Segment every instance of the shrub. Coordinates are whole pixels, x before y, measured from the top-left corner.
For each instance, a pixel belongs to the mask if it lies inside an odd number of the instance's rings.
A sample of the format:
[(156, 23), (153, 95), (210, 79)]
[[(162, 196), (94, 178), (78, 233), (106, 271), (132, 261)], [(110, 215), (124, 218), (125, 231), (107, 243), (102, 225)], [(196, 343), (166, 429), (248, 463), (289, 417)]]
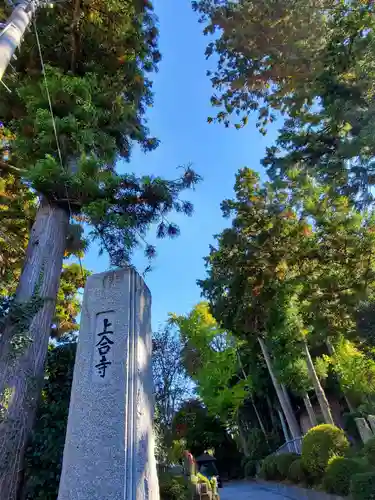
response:
[(252, 460), (259, 461), (266, 457), (269, 454), (270, 450), (269, 446), (262, 431), (256, 428), (253, 428), (248, 432), (246, 440), (247, 442), (247, 448), (249, 451), (249, 455), (248, 459)]
[(288, 479), (292, 482), (296, 484), (304, 484), (306, 481), (306, 474), (302, 464), (302, 460), (300, 456), (291, 463), (288, 471), (287, 478)]
[(244, 474), (246, 478), (251, 478), (255, 477), (256, 473), (256, 461), (252, 460), (247, 460), (244, 465)]
[(302, 460), (301, 457), (299, 457), (291, 463), (288, 472), (287, 479), (293, 483), (296, 484), (304, 484), (308, 481), (307, 480), (306, 472), (302, 464)]
[(303, 466), (307, 472), (312, 478), (317, 479), (325, 472), (329, 459), (336, 455), (340, 456), (345, 454), (349, 447), (349, 443), (343, 431), (335, 426), (328, 424), (322, 424), (310, 429), (303, 439), (302, 448), (302, 462)]
[(283, 480), (287, 478), (288, 477), (289, 469), (291, 465), (295, 460), (299, 458), (299, 455), (298, 455), (294, 453), (282, 453), (284, 454), (277, 455), (275, 458), (277, 471), (278, 473), (278, 479)]
[(273, 480), (278, 478), (278, 472), (276, 460), (276, 456), (272, 455), (270, 455), (264, 459), (261, 464), (261, 467), (259, 473), (259, 477), (265, 480)]
[(178, 476), (172, 476), (169, 474), (162, 474), (159, 478), (160, 496), (161, 500), (184, 500), (189, 498), (189, 489), (186, 481), (184, 477)]
[(349, 495), (351, 477), (355, 474), (362, 473), (368, 471), (368, 465), (363, 460), (350, 458), (339, 457), (334, 457), (330, 458), (323, 481), (323, 487), (327, 493), (345, 496)]
[(365, 443), (365, 444), (363, 448), (363, 453), (369, 463), (373, 466), (375, 466), (375, 436), (371, 438)]
[(353, 500), (375, 500), (375, 472), (368, 472), (366, 473), (356, 474), (352, 476), (351, 484), (350, 489), (351, 496)]

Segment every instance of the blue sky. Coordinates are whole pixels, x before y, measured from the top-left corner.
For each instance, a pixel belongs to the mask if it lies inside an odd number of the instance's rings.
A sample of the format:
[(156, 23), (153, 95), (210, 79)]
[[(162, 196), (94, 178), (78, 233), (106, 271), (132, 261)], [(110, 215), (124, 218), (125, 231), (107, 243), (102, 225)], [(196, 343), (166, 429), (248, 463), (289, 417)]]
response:
[[(176, 167), (192, 162), (194, 168), (204, 179), (194, 192), (187, 192), (185, 198), (193, 202), (195, 210), (193, 217), (175, 216), (168, 218), (180, 224), (181, 236), (174, 240), (157, 240), (157, 257), (152, 263), (153, 271), (145, 277), (153, 297), (152, 323), (155, 328), (167, 319), (168, 312), (185, 313), (200, 300), (200, 291), (195, 281), (205, 275), (203, 257), (208, 254), (209, 244), (213, 242), (213, 235), (221, 231), (229, 222), (221, 217), (220, 201), (233, 195), (234, 176), (238, 169), (245, 166), (260, 170), (260, 161), (267, 145), (271, 144), (276, 135), (270, 132), (265, 138), (256, 130), (254, 120), (250, 120), (247, 127), (239, 131), (233, 128), (226, 129), (221, 124), (207, 124), (207, 117), (213, 114), (210, 104), (211, 86), (205, 72), (214, 63), (205, 59), (204, 52), (207, 40), (202, 33), (202, 27), (197, 20), (198, 16), (191, 9), (190, 0), (155, 0), (155, 8), (160, 24), (160, 48), (163, 57), (158, 74), (154, 78), (155, 103), (149, 112), (149, 126), (153, 135), (159, 138), (161, 143), (158, 149), (146, 155), (136, 149), (127, 170), (140, 174), (157, 174), (171, 179), (179, 176)], [(104, 256), (98, 257), (97, 247), (93, 245), (84, 260), (84, 265), (95, 273), (108, 270), (108, 259)], [(141, 272), (147, 265), (141, 250), (134, 255), (134, 263)], [(148, 241), (153, 244), (154, 239), (151, 231)]]

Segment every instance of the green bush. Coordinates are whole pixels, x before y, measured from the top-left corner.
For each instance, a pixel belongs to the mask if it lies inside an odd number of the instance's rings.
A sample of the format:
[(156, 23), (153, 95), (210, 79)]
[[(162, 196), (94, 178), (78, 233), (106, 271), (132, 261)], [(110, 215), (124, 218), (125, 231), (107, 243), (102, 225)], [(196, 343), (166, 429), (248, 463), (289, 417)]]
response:
[(352, 476), (350, 490), (351, 496), (353, 500), (375, 500), (375, 472), (368, 472), (366, 473), (356, 474)]
[(332, 457), (329, 462), (323, 480), (323, 487), (326, 492), (338, 495), (346, 496), (349, 494), (351, 477), (355, 474), (362, 473), (368, 471), (368, 466), (365, 461), (358, 459), (339, 457)]
[(292, 483), (297, 484), (302, 484), (306, 483), (306, 474), (302, 464), (302, 460), (300, 456), (291, 463), (288, 472), (287, 477)]
[(363, 448), (363, 453), (369, 463), (373, 466), (375, 466), (375, 436), (374, 436), (366, 442)]
[(256, 428), (252, 428), (247, 434), (246, 440), (247, 442), (247, 448), (249, 452), (248, 460), (260, 461), (269, 454), (270, 450), (269, 446), (262, 431)]
[(165, 473), (159, 477), (159, 482), (160, 496), (161, 500), (186, 500), (190, 497), (189, 492), (189, 488), (187, 483), (184, 477), (180, 476), (173, 476), (169, 474)]
[(278, 455), (270, 455), (262, 461), (261, 466), (259, 473), (259, 477), (266, 480), (283, 480), (287, 478), (290, 466), (292, 462), (296, 460), (299, 456), (293, 453), (285, 453)]
[(309, 475), (314, 479), (319, 479), (325, 471), (330, 458), (336, 455), (341, 456), (345, 454), (349, 447), (349, 443), (343, 431), (335, 426), (328, 424), (322, 424), (310, 429), (303, 439), (302, 448), (302, 462), (303, 466)]
[(247, 460), (244, 464), (244, 472), (245, 478), (251, 478), (255, 477), (256, 473), (256, 461), (252, 460)]
[(275, 458), (278, 475), (278, 479), (282, 480), (287, 479), (289, 471), (289, 469), (291, 465), (295, 460), (299, 458), (299, 455), (298, 455), (294, 453), (282, 453), (284, 454), (277, 455)]
[(269, 456), (264, 459), (263, 459), (259, 473), (259, 477), (262, 479), (267, 480), (274, 480), (278, 478), (278, 470), (276, 460), (276, 456), (272, 455), (269, 455)]

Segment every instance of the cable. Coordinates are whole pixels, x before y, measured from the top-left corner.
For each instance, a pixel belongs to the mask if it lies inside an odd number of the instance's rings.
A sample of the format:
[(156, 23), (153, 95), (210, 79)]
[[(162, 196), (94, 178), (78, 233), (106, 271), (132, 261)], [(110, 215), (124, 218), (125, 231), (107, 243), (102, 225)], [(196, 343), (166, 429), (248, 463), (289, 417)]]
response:
[[(55, 138), (58, 153), (60, 164), (62, 170), (67, 170), (64, 166), (62, 156), (56, 125), (49, 89), (48, 84), (42, 52), (36, 23), (36, 19), (34, 18), (33, 22), (36, 39), (44, 81), (45, 88), (47, 96), (49, 106), (52, 122)], [(64, 185), (68, 204), (69, 216), (69, 223), (72, 219), (72, 213), (71, 204), (70, 200), (67, 185), (65, 180)], [(79, 262), (82, 278), (84, 278), (84, 275), (81, 257), (78, 255)]]

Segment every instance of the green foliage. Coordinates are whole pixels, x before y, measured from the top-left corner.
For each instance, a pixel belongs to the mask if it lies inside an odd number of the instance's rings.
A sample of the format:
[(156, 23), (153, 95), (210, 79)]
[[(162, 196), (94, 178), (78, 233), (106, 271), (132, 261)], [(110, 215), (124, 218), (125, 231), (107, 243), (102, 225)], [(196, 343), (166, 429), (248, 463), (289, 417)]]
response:
[(283, 453), (276, 456), (276, 464), (279, 476), (279, 478), (283, 480), (284, 479), (288, 478), (289, 470), (291, 465), (295, 460), (299, 459), (299, 455), (298, 455), (294, 453)]
[(56, 346), (50, 345), (48, 354), (44, 387), (31, 439), (26, 453), (25, 474), (23, 489), (24, 498), (36, 500), (56, 500), (57, 496), (62, 463), (62, 458), (64, 446), (71, 388), (76, 348), (76, 338), (61, 340)]
[(303, 466), (302, 459), (300, 456), (299, 458), (295, 459), (290, 465), (287, 476), (288, 481), (289, 480), (295, 484), (305, 484), (306, 482), (306, 474), (305, 470)]
[[(3, 135), (11, 138), (6, 140), (7, 154), (5, 164), (19, 180), (25, 182), (53, 202), (70, 211), (91, 225), (90, 239), (98, 239), (101, 250), (109, 253), (112, 264), (117, 266), (128, 262), (133, 249), (142, 243), (150, 225), (157, 224), (157, 237), (177, 236), (179, 231), (175, 224), (167, 221), (166, 215), (173, 210), (191, 215), (192, 204), (179, 198), (182, 191), (195, 185), (199, 178), (188, 166), (178, 179), (169, 181), (153, 176), (138, 177), (130, 173), (119, 175), (114, 168), (119, 158), (129, 159), (133, 142), (138, 142), (145, 151), (154, 149), (158, 144), (157, 140), (149, 135), (145, 118), (146, 109), (152, 105), (151, 82), (147, 75), (155, 69), (160, 57), (157, 47), (158, 32), (152, 6), (148, 1), (142, 4), (130, 0), (106, 2), (101, 0), (93, 4), (77, 4), (71, 0), (52, 9), (42, 9), (38, 19), (38, 28), (46, 73), (46, 80), (53, 110), (55, 126), (51, 116), (48, 96), (35, 43), (35, 33), (25, 36), (21, 57), (17, 58), (16, 71), (7, 73), (6, 80), (8, 87), (12, 90), (11, 99), (0, 99), (0, 115), (3, 125)], [(149, 257), (155, 253), (154, 247), (146, 246), (145, 251)]]
[(180, 354), (183, 345), (176, 331), (169, 325), (167, 324), (153, 333), (152, 346), (152, 366), (155, 391), (155, 400), (157, 412), (157, 419), (160, 426), (160, 430), (165, 434), (170, 427), (174, 416), (179, 407), (190, 393), (190, 388), (191, 384), (183, 365)]
[[(220, 328), (211, 314), (207, 302), (201, 302), (194, 307), (187, 316), (170, 315), (170, 321), (178, 327), (184, 347), (182, 353), (183, 362), (187, 371), (197, 385), (197, 391), (212, 415), (221, 417), (224, 421), (230, 421), (235, 419), (239, 407), (244, 401), (248, 389), (251, 384), (251, 379), (241, 373), (238, 355), (240, 344), (232, 335)], [(236, 373), (240, 374), (236, 380)]]
[(258, 428), (254, 428), (249, 430), (246, 435), (246, 442), (249, 455), (249, 459), (253, 461), (258, 462), (266, 456), (270, 451), (269, 446), (266, 440), (262, 431)]
[(353, 500), (375, 500), (375, 472), (368, 472), (366, 473), (357, 474), (352, 477), (350, 489), (350, 493)]
[(77, 263), (72, 263), (63, 265), (57, 297), (55, 314), (51, 331), (51, 337), (55, 338), (78, 330), (79, 326), (77, 321), (77, 317), (80, 311), (81, 300), (80, 291), (84, 288), (87, 277), (92, 273)]
[(262, 461), (259, 473), (259, 477), (266, 480), (283, 480), (288, 478), (289, 470), (290, 466), (295, 460), (300, 459), (298, 455), (294, 453), (284, 453), (277, 455), (270, 455)]
[(374, 436), (366, 442), (363, 448), (363, 453), (367, 460), (371, 465), (375, 467), (375, 436)]
[(207, 485), (209, 489), (211, 489), (211, 485), (210, 481), (206, 476), (201, 473), (198, 472), (197, 477), (198, 483), (202, 483)]
[[(295, 357), (300, 350), (298, 343), (305, 327), (308, 333), (315, 331), (322, 335), (335, 337), (341, 332), (349, 335), (354, 329), (354, 314), (359, 301), (369, 287), (368, 277), (372, 276), (374, 263), (371, 259), (366, 261), (361, 249), (366, 246), (373, 248), (375, 241), (368, 227), (372, 226), (372, 214), (368, 219), (351, 208), (348, 198), (330, 195), (329, 188), (323, 187), (297, 169), (297, 178), (291, 175), (282, 182), (267, 183), (262, 186), (258, 175), (249, 169), (242, 169), (237, 175), (235, 187), (236, 198), (222, 202), (223, 215), (232, 216), (232, 226), (217, 237), (217, 247), (211, 247), (210, 255), (206, 258), (207, 278), (198, 282), (210, 303), (214, 317), (227, 329), (247, 337), (252, 333), (266, 333), (271, 329), (274, 337), (282, 335)], [(297, 216), (302, 209), (305, 216)], [(350, 247), (350, 254), (344, 251)]]
[(0, 332), (4, 340), (6, 329), (8, 322), (12, 322), (14, 329), (10, 337), (7, 355), (7, 358), (10, 363), (14, 363), (26, 350), (31, 344), (33, 340), (29, 333), (29, 329), (33, 318), (42, 308), (45, 300), (39, 296), (39, 284), (41, 280), (39, 282), (35, 288), (29, 301), (17, 303), (14, 300), (8, 301), (9, 309), (3, 310), (4, 314), (0, 320)]
[(362, 442), (355, 419), (359, 417), (363, 417), (362, 413), (358, 411), (354, 412), (346, 413), (343, 414), (343, 419), (344, 425), (343, 427), (347, 435), (350, 436), (355, 439), (358, 443), (362, 443)]
[(328, 493), (344, 496), (349, 494), (351, 479), (352, 475), (367, 472), (369, 468), (367, 464), (359, 459), (339, 457), (340, 456), (333, 456), (329, 461), (323, 480), (323, 484), (324, 490)]
[(342, 339), (335, 347), (335, 353), (332, 357), (331, 361), (333, 370), (340, 378), (340, 384), (343, 389), (355, 396), (357, 400), (365, 399), (366, 396), (370, 396), (375, 394), (375, 360), (364, 353), (350, 341)]
[(302, 448), (302, 462), (303, 466), (312, 478), (317, 479), (322, 476), (326, 469), (330, 459), (334, 456), (341, 456), (345, 454), (349, 447), (349, 443), (343, 431), (335, 426), (327, 424), (322, 424), (310, 429), (303, 439)]
[(230, 477), (236, 478), (241, 468), (241, 455), (238, 450), (234, 439), (230, 436), (225, 427), (225, 424), (216, 417), (211, 416), (200, 401), (194, 399), (185, 402), (176, 414), (172, 422), (173, 436), (174, 439), (184, 439), (186, 443), (186, 448), (196, 457), (202, 454), (209, 449), (213, 449), (216, 460), (217, 467), (221, 474), (225, 473)]
[[(295, 166), (282, 178), (262, 185), (258, 174), (245, 167), (236, 176), (235, 197), (222, 203), (223, 216), (231, 217), (233, 223), (219, 235), (206, 260), (207, 276), (198, 282), (210, 304), (212, 314), (221, 327), (234, 333), (237, 338), (245, 340), (254, 356), (259, 355), (258, 336), (263, 337), (273, 356), (278, 379), (286, 384), (297, 396), (312, 388), (306, 367), (304, 347), (304, 339), (310, 345), (321, 349), (328, 337), (339, 342), (342, 337), (349, 338), (355, 336), (355, 318), (358, 305), (373, 287), (375, 261), (365, 257), (364, 246), (372, 256), (375, 241), (370, 229), (374, 222), (374, 215), (356, 212), (347, 197), (331, 193), (329, 186), (324, 186)], [(368, 371), (355, 375), (364, 382), (371, 371), (372, 361), (361, 358)], [(347, 376), (342, 379), (350, 382), (349, 364), (340, 363)], [(320, 358), (320, 369), (328, 366), (327, 360)], [(372, 391), (371, 383), (366, 390)]]
[(193, 2), (193, 8), (201, 14), (200, 21), (205, 24), (204, 33), (208, 35), (215, 33), (215, 41), (209, 43), (206, 52), (207, 57), (217, 55), (217, 69), (209, 74), (215, 92), (211, 99), (212, 106), (220, 108), (216, 120), (229, 124), (230, 115), (236, 113), (243, 119), (237, 125), (245, 125), (250, 111), (258, 111), (258, 119), (261, 130), (271, 117), (267, 106), (279, 109), (288, 101), (287, 97), (299, 87), (306, 88), (321, 64), (322, 50), (327, 32), (327, 19), (323, 10), (327, 2), (311, 0), (307, 1), (297, 0), (292, 3), (285, 1), (279, 2), (276, 6), (271, 0), (259, 1), (242, 0), (241, 2), (208, 0), (198, 0)]
[(268, 480), (274, 480), (278, 479), (279, 474), (277, 466), (276, 456), (274, 455), (270, 455), (264, 459), (261, 464), (261, 466), (259, 472), (259, 476), (261, 479)]
[(374, 115), (373, 100), (374, 91), (373, 82), (375, 67), (373, 54), (374, 32), (374, 6), (371, 1), (333, 2), (322, 0), (279, 2), (276, 8), (273, 1), (196, 0), (192, 6), (200, 12), (206, 35), (216, 33), (215, 41), (209, 43), (206, 54), (217, 56), (217, 69), (209, 75), (215, 92), (211, 100), (213, 106), (219, 108), (216, 119), (229, 126), (231, 115), (238, 116), (236, 128), (246, 125), (250, 112), (258, 111), (258, 126), (263, 134), (267, 123), (275, 119), (275, 110), (289, 115), (279, 135), (275, 146), (271, 147), (264, 163), (271, 175), (281, 178), (289, 168), (299, 164), (304, 170), (312, 172), (324, 183), (341, 192), (350, 193), (357, 202), (359, 194), (365, 203), (373, 199), (369, 188), (374, 182), (372, 158), (373, 138), (370, 131)]
[[(28, 240), (28, 234), (33, 219), (35, 215), (36, 205), (36, 200), (35, 196), (27, 186), (23, 185), (16, 176), (6, 171), (3, 171), (0, 163), (0, 210), (1, 218), (0, 241), (0, 276), (1, 280), (0, 291), (0, 295), (12, 295), (15, 291), (23, 260), (25, 256), (25, 251)], [(0, 126), (0, 138), (2, 128)]]
[(213, 493), (213, 494), (217, 494), (218, 489), (218, 485), (217, 478), (215, 476), (210, 479), (210, 481), (211, 489)]
[(167, 457), (167, 463), (170, 464), (181, 464), (184, 458), (184, 454), (186, 447), (186, 445), (185, 440), (181, 439), (179, 440), (173, 440), (171, 446), (168, 450)]
[(174, 476), (165, 473), (159, 476), (159, 482), (160, 496), (161, 500), (187, 500), (190, 498), (188, 485), (184, 477)]
[(255, 477), (257, 470), (257, 461), (250, 459), (246, 458), (245, 462), (244, 463), (244, 474), (245, 478), (251, 478)]

